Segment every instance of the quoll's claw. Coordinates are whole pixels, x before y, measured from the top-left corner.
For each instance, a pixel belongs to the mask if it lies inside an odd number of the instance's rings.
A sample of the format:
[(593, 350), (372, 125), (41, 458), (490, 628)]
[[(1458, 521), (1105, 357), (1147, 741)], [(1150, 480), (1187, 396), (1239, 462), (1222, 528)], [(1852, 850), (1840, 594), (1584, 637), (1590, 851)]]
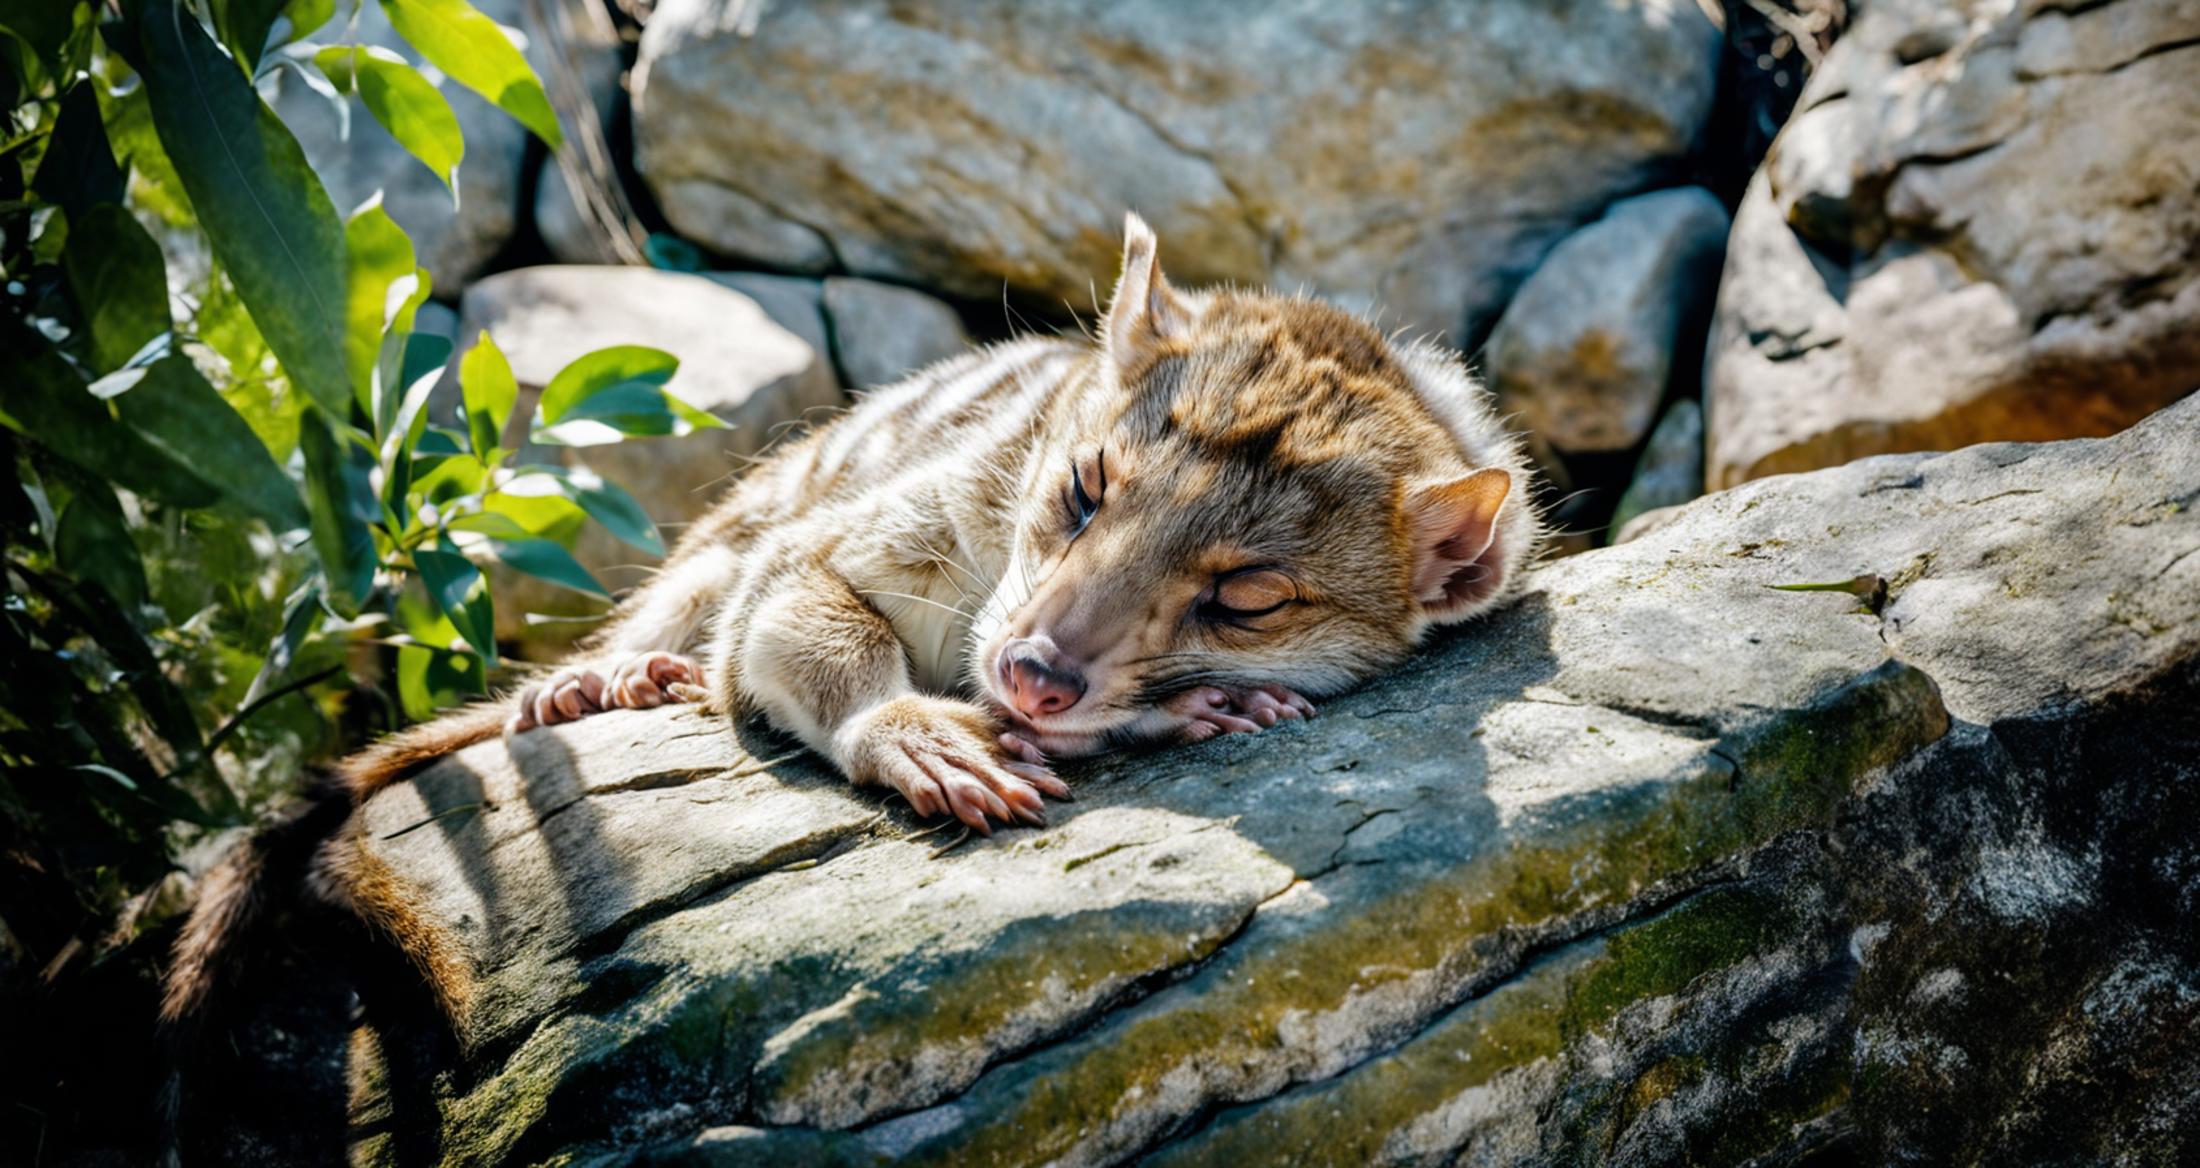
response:
[(522, 690), (516, 702), (516, 710), (507, 724), (508, 734), (573, 721), (605, 710), (625, 708), (644, 709), (671, 702), (701, 700), (706, 694), (701, 666), (689, 657), (667, 652), (653, 652), (630, 656), (603, 666), (573, 666), (562, 668)]
[(1310, 701), (1286, 687), (1271, 685), (1239, 689), (1208, 686), (1188, 691), (1167, 702), (1164, 708), (1186, 720), (1180, 734), (1188, 741), (1200, 742), (1222, 734), (1256, 732), (1282, 722), (1314, 717), (1315, 708)]
[(920, 815), (949, 814), (979, 833), (990, 835), (994, 821), (1045, 825), (1044, 795), (1067, 800), (1070, 790), (1044, 765), (1044, 756), (1027, 742), (994, 732), (991, 716), (971, 705), (946, 699), (911, 697), (890, 702), (869, 714), (858, 730), (848, 769), (851, 776), (895, 787)]

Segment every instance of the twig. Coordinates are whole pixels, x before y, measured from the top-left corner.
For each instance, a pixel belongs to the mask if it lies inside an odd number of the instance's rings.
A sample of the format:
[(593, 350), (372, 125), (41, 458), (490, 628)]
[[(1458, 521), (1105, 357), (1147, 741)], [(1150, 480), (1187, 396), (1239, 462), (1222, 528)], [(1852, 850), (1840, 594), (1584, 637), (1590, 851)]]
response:
[(296, 680), (262, 695), (239, 710), (210, 736), (204, 747), (204, 756), (211, 757), (226, 739), (235, 733), (249, 717), (274, 701), (314, 685), (342, 671), (343, 665), (330, 667), (310, 676)]

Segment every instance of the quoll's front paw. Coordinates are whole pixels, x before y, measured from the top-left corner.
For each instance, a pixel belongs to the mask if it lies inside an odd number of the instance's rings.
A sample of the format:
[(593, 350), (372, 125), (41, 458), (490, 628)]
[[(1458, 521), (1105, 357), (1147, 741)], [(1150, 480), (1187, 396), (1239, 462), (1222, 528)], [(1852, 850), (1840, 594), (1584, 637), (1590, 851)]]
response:
[(507, 732), (517, 733), (531, 728), (570, 722), (609, 709), (645, 709), (672, 702), (699, 700), (705, 695), (703, 670), (694, 659), (668, 652), (648, 652), (600, 663), (565, 667), (522, 690)]
[(855, 781), (888, 785), (901, 792), (920, 815), (950, 814), (980, 833), (991, 835), (991, 820), (1045, 824), (1043, 795), (1069, 799), (1069, 789), (1042, 763), (1023, 753), (1007, 753), (991, 715), (969, 703), (932, 697), (904, 697), (875, 707), (842, 732), (846, 771)]
[(1287, 721), (1314, 717), (1316, 710), (1310, 701), (1284, 686), (1271, 685), (1246, 688), (1200, 687), (1172, 698), (1163, 708), (1186, 720), (1180, 733), (1186, 741), (1202, 742), (1220, 734), (1254, 732)]

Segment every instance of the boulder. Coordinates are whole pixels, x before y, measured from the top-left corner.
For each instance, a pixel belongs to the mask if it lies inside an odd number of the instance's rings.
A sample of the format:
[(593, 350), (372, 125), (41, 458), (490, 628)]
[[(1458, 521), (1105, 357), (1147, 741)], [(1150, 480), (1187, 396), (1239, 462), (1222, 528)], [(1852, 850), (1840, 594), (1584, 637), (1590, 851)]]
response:
[(918, 291), (869, 280), (835, 277), (823, 282), (823, 306), (833, 329), (836, 359), (843, 381), (853, 389), (886, 384), (933, 363), (962, 353), (971, 343), (959, 316), (945, 303)]
[(1693, 381), (1729, 223), (1725, 207), (1703, 188), (1685, 187), (1626, 199), (1557, 245), (1516, 294), (1490, 337), (1487, 349), (1490, 384), (1506, 411), (1563, 453), (1628, 451), (1643, 441), (1675, 375)]
[(371, 1008), (353, 1050), (357, 1155), (370, 1163), (426, 1148), (445, 1164), (1013, 1164), (1490, 1163), (2188, 1162), (2200, 1149), (2200, 947), (2189, 925), (2200, 896), (2200, 401), (2186, 402), (2115, 438), (1876, 458), (1820, 473), (1768, 479), (1695, 502), (1650, 536), (1541, 568), (1519, 600), (1298, 726), (1064, 768), (1079, 797), (1043, 828), (959, 841), (764, 731), (679, 708), (617, 713), (472, 748), (365, 803), (348, 838), (454, 939), (478, 983), (456, 1065), (408, 1072), (416, 1040)]
[(2200, 85), (2200, 12), (2183, 0), (2120, 0), (2099, 4), (1869, 4), (1814, 76), (1737, 212), (1708, 360), (1709, 480), (1714, 487), (1889, 451), (1944, 449), (1985, 440), (2035, 440), (2110, 433), (2200, 385), (2200, 281), (2191, 242), (2200, 236)]
[(1666, 410), (1645, 447), (1630, 484), (1619, 501), (1609, 524), (1614, 543), (1625, 542), (1643, 530), (1628, 531), (1629, 524), (1648, 513), (1684, 504), (1700, 496), (1702, 487), (1704, 426), (1701, 406), (1694, 397), (1683, 397)]
[[(508, 358), (521, 389), (507, 441), (519, 441), (542, 388), (570, 361), (597, 348), (634, 343), (663, 349), (682, 359), (668, 390), (728, 423), (729, 429), (583, 448), (525, 446), (520, 460), (584, 464), (630, 492), (659, 524), (676, 526), (699, 516), (717, 497), (713, 488), (808, 411), (840, 405), (844, 399), (828, 356), (776, 321), (755, 300), (702, 276), (637, 267), (558, 265), (499, 273), (468, 288), (461, 304), (458, 353), (428, 407), (440, 419), (459, 409), (458, 361), (485, 329)], [(499, 568), (498, 637), (518, 642), (526, 656), (550, 657), (591, 626), (571, 621), (529, 625), (526, 613), (578, 618), (600, 612), (602, 605), (584, 596)], [(584, 528), (574, 554), (615, 592), (638, 583), (650, 559), (592, 523)]]
[(858, 278), (834, 277), (824, 279), (745, 272), (713, 272), (707, 277), (756, 299), (775, 320), (832, 357), (843, 384), (854, 390), (881, 385), (963, 352), (971, 343), (956, 312), (944, 302), (914, 290)]
[(1417, 3), (1379, 7), (1091, 0), (1050, 3), (851, 0), (764, 6), (713, 0), (663, 0), (646, 26), (636, 73), (637, 165), (673, 227), (709, 250), (786, 271), (873, 276), (988, 302), (1008, 294), (1049, 315), (1092, 302), (1091, 274), (1114, 269), (1123, 211), (1136, 208), (1160, 232), (1172, 275), (1188, 287), (1223, 281), (1309, 287), (1360, 308), (1381, 306), (1387, 324), (1476, 339), (1548, 246), (1613, 201), (1677, 173), (1713, 105), (1721, 37), (1694, 4), (1511, 0), (1467, 6)]

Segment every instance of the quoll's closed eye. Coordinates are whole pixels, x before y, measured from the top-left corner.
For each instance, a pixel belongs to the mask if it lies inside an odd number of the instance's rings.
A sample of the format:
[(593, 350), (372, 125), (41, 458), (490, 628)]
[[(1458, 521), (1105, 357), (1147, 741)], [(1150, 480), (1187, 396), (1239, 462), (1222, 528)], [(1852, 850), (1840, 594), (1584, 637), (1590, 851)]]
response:
[(1217, 618), (1245, 621), (1274, 613), (1299, 599), (1296, 583), (1279, 569), (1249, 568), (1225, 574), (1217, 579), (1206, 602), (1210, 615)]

